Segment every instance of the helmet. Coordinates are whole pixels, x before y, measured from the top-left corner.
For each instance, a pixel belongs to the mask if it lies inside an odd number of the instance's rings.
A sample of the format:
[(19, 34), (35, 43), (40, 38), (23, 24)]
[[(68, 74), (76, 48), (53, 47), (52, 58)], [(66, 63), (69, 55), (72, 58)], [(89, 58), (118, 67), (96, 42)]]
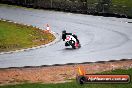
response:
[(62, 33), (66, 33), (66, 30), (63, 30)]

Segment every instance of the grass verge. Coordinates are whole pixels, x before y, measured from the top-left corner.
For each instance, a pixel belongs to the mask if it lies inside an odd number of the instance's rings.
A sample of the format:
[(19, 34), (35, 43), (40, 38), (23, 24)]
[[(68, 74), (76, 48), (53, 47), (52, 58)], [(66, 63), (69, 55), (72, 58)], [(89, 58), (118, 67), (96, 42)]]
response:
[[(125, 14), (129, 16), (132, 16), (132, 1), (130, 0), (112, 0), (112, 4), (113, 6), (111, 8), (112, 12), (120, 14)], [(117, 6), (114, 6), (115, 5)]]
[(0, 52), (10, 51), (15, 50), (26, 48), (30, 48), (36, 46), (43, 45), (41, 44), (46, 44), (54, 40), (55, 39), (54, 35), (50, 34), (52, 33), (47, 33), (37, 28), (35, 28), (31, 26), (27, 26), (19, 24), (15, 24), (10, 22), (1, 21), (0, 19)]
[[(73, 82), (67, 83), (62, 83), (52, 84), (48, 84), (34, 83), (27, 83), (23, 84), (11, 85), (0, 86), (0, 88), (132, 88), (132, 82), (131, 82), (127, 84), (88, 84), (80, 85), (75, 82), (75, 79)], [(103, 72), (100, 74), (130, 74), (128, 75), (132, 76), (132, 68), (127, 70), (120, 69), (111, 71)]]

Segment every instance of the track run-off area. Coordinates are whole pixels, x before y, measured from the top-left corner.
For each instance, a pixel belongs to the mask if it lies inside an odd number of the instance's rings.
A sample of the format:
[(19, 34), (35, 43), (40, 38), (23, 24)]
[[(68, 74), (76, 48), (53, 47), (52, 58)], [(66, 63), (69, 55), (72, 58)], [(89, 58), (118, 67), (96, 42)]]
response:
[[(19, 23), (36, 26), (42, 28), (40, 29), (44, 29), (46, 27), (44, 25), (48, 23), (50, 26), (52, 31), (53, 31), (59, 34), (58, 40), (56, 43), (46, 47), (32, 50), (7, 54), (1, 54), (0, 57), (0, 68), (17, 67), (32, 66), (51, 65), (58, 64), (77, 63), (90, 62), (105, 61), (116, 60), (127, 59), (131, 59), (132, 57), (132, 23), (131, 25), (132, 19), (121, 18), (109, 17), (96, 16), (79, 14), (68, 13), (44, 10), (29, 9), (11, 6), (0, 6), (0, 18), (13, 21)], [(71, 32), (77, 34), (81, 44), (81, 48), (73, 50), (74, 49), (65, 48), (64, 43), (61, 39), (61, 33), (63, 30), (67, 30), (67, 32)]]

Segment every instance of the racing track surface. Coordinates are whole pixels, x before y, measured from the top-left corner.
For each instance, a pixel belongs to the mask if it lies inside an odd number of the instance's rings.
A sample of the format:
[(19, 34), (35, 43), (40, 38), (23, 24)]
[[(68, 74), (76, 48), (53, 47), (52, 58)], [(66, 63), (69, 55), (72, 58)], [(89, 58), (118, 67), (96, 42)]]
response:
[(14, 21), (21, 23), (27, 24), (43, 28), (45, 23), (49, 23), (52, 28), (53, 31), (60, 34), (61, 36), (61, 31), (65, 29), (69, 32), (75, 32), (78, 36), (79, 39), (82, 46), (80, 49), (73, 50), (71, 49), (66, 49), (64, 45), (64, 42), (61, 40), (54, 44), (50, 46), (43, 48), (21, 52), (9, 54), (6, 54), (0, 55), (0, 68), (15, 67), (31, 66), (50, 65), (57, 64), (76, 63), (87, 62), (106, 61), (113, 60), (128, 59), (132, 58), (132, 24), (126, 22), (132, 22), (132, 19), (118, 18), (111, 17), (107, 18), (107, 17), (96, 16), (77, 14), (68, 13), (51, 11), (39, 10), (28, 9), (20, 8), (9, 6), (0, 6), (0, 18), (6, 19)]

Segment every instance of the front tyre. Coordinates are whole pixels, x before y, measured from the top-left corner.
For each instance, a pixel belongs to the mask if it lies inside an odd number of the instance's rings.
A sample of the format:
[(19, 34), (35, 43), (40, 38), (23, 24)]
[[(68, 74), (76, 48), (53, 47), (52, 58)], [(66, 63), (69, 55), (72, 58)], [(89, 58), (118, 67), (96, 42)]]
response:
[(70, 40), (69, 42), (73, 49), (76, 49), (75, 45), (75, 41), (74, 40)]

